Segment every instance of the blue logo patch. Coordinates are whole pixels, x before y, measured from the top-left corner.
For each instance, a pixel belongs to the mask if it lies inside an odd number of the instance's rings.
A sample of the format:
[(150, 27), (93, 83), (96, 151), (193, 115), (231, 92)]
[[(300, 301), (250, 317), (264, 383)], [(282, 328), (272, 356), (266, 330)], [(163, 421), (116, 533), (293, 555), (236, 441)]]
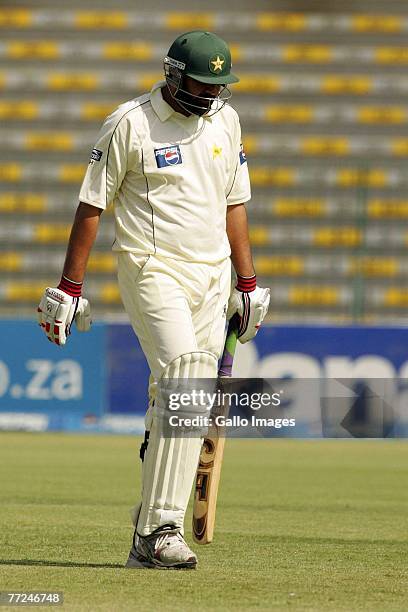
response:
[(94, 161), (100, 161), (103, 154), (103, 152), (99, 150), (94, 148), (91, 153), (91, 157), (90, 159)]
[(242, 144), (241, 142), (240, 154), (239, 152), (240, 163), (241, 165), (247, 162), (247, 160), (246, 155)]
[(177, 165), (182, 163), (182, 158), (179, 146), (175, 145), (159, 149), (155, 149), (154, 151), (156, 159), (157, 167), (162, 168), (168, 166)]

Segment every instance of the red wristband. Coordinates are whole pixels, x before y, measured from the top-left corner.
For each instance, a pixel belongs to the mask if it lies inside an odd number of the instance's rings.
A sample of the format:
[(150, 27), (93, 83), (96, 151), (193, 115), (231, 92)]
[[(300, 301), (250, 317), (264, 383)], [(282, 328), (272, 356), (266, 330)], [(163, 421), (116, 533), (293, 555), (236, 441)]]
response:
[(236, 289), (239, 291), (247, 293), (254, 291), (256, 287), (256, 275), (254, 274), (253, 276), (249, 277), (245, 277), (238, 275), (237, 276), (237, 282)]
[(76, 282), (71, 280), (64, 276), (62, 276), (59, 284), (58, 288), (66, 293), (72, 297), (80, 297), (81, 295), (83, 282)]

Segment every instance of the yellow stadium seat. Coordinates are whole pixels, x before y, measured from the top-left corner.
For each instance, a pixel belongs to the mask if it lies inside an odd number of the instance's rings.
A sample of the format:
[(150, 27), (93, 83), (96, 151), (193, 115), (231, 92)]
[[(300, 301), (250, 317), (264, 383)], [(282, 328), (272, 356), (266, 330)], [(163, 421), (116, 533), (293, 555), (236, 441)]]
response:
[(0, 193), (0, 212), (34, 213), (43, 212), (46, 210), (46, 203), (47, 199), (45, 195), (39, 194), (31, 194), (6, 192), (4, 193)]
[(352, 30), (359, 32), (376, 32), (393, 33), (401, 31), (403, 27), (403, 25), (399, 16), (374, 14), (363, 14), (359, 15), (352, 16)]
[(366, 178), (365, 177), (366, 182), (362, 184), (372, 187), (379, 187), (377, 188), (384, 187), (388, 183), (389, 177), (388, 173), (383, 170), (374, 168), (364, 173)]
[(408, 47), (380, 47), (375, 50), (376, 61), (381, 64), (408, 64)]
[(305, 29), (306, 23), (306, 18), (305, 14), (299, 13), (273, 13), (260, 13), (256, 15), (256, 27), (262, 31), (301, 31)]
[(8, 58), (15, 59), (57, 59), (60, 54), (58, 43), (51, 41), (12, 41), (7, 43), (6, 52)]
[(21, 270), (22, 266), (22, 257), (20, 253), (14, 252), (0, 252), (0, 272), (13, 272)]
[(311, 136), (303, 139), (301, 145), (302, 152), (307, 155), (340, 155), (340, 156), (348, 154), (350, 149), (350, 143), (347, 138), (339, 137), (317, 137)]
[(39, 151), (72, 151), (74, 144), (72, 135), (66, 132), (32, 132), (26, 134), (25, 148), (30, 151), (34, 150)]
[(394, 155), (400, 157), (406, 157), (408, 154), (408, 138), (396, 138), (391, 140), (391, 148)]
[(245, 53), (243, 48), (240, 44), (231, 43), (229, 46), (233, 63), (237, 61), (239, 61), (245, 57)]
[(247, 154), (251, 154), (255, 153), (258, 149), (259, 144), (259, 140), (256, 136), (252, 135), (246, 134), (243, 139), (243, 143), (246, 155)]
[(321, 91), (326, 94), (366, 94), (372, 90), (373, 82), (369, 76), (358, 76), (330, 75), (322, 78)]
[(6, 286), (5, 297), (6, 301), (30, 302), (35, 303), (39, 302), (44, 292), (44, 287), (47, 285), (36, 285), (32, 283), (10, 283)]
[(341, 227), (322, 227), (315, 230), (313, 238), (313, 244), (317, 246), (335, 247), (354, 247), (361, 244), (363, 236), (362, 231), (353, 226), (345, 226)]
[(169, 29), (174, 30), (185, 31), (198, 29), (211, 30), (215, 28), (215, 15), (209, 12), (193, 13), (170, 12), (165, 15), (165, 26)]
[(339, 292), (337, 288), (330, 286), (294, 286), (290, 288), (289, 295), (289, 303), (298, 306), (332, 306), (338, 304), (339, 300)]
[(31, 25), (33, 16), (32, 11), (24, 9), (0, 8), (0, 27), (18, 27), (25, 28)]
[(304, 262), (302, 258), (294, 256), (283, 256), (281, 257), (277, 256), (269, 257), (259, 256), (255, 258), (255, 267), (259, 275), (286, 276), (298, 276), (304, 272)]
[(106, 59), (121, 60), (128, 59), (142, 61), (150, 60), (153, 56), (153, 50), (152, 45), (146, 42), (141, 43), (121, 42), (110, 42), (104, 44), (103, 51), (103, 55)]
[(22, 165), (15, 163), (11, 162), (9, 163), (0, 163), (0, 180), (7, 182), (17, 182), (21, 180), (22, 174)]
[(13, 100), (15, 101), (0, 101), (0, 119), (23, 119), (30, 120), (36, 118), (38, 115), (38, 103), (33, 101), (22, 101), (22, 102)]
[(81, 108), (81, 118), (85, 120), (102, 120), (110, 114), (112, 113), (115, 108), (114, 104), (103, 103), (93, 102), (88, 102), (83, 104)]
[(116, 257), (111, 253), (103, 253), (95, 252), (91, 254), (88, 262), (87, 269), (91, 272), (106, 272), (110, 273), (116, 271)]
[(282, 217), (299, 217), (303, 216), (312, 217), (319, 217), (323, 216), (327, 205), (325, 201), (316, 199), (303, 199), (277, 198), (275, 204), (275, 215)]
[(285, 167), (276, 168), (262, 167), (255, 167), (250, 169), (250, 174), (253, 185), (258, 186), (277, 186), (284, 187), (293, 185), (295, 182), (295, 173), (294, 169)]
[(384, 298), (384, 306), (389, 307), (404, 307), (404, 308), (408, 307), (408, 288), (390, 287), (385, 291)]
[(400, 263), (396, 258), (390, 257), (364, 257), (360, 259), (356, 258), (352, 258), (349, 260), (348, 273), (352, 275), (360, 274), (366, 277), (383, 277), (387, 278), (396, 276), (399, 272), (400, 268)]
[(313, 119), (314, 112), (313, 107), (305, 105), (270, 105), (265, 108), (265, 118), (268, 122), (275, 123), (310, 123)]
[(85, 166), (81, 164), (62, 164), (59, 169), (59, 178), (61, 182), (65, 182), (72, 183), (70, 182), (78, 183), (82, 181), (86, 170)]
[(105, 303), (120, 303), (121, 301), (119, 290), (117, 284), (111, 283), (107, 283), (101, 287), (100, 294), (100, 300)]
[(42, 223), (34, 226), (34, 241), (42, 243), (66, 243), (69, 237), (71, 225), (65, 224), (52, 224)]
[(129, 25), (128, 15), (126, 13), (118, 11), (79, 11), (75, 13), (74, 19), (74, 23), (77, 28), (84, 29), (104, 29), (108, 30), (115, 29), (126, 29)]
[(260, 246), (265, 245), (269, 243), (269, 236), (266, 227), (262, 226), (256, 226), (252, 225), (249, 230), (250, 241), (253, 245)]
[(266, 74), (245, 74), (240, 77), (240, 81), (234, 87), (234, 91), (249, 93), (270, 93), (279, 92), (281, 85), (279, 77), (273, 76)]
[(368, 201), (367, 208), (368, 216), (372, 218), (408, 218), (408, 200), (388, 200), (374, 199)]
[(52, 90), (61, 91), (70, 90), (94, 90), (98, 85), (98, 76), (91, 73), (78, 73), (74, 74), (64, 73), (59, 73), (51, 73), (48, 78), (48, 87)]
[(332, 59), (333, 51), (331, 47), (327, 45), (288, 45), (283, 48), (283, 57), (286, 62), (291, 63), (329, 63)]
[(360, 123), (375, 124), (398, 124), (407, 122), (408, 118), (408, 114), (405, 108), (396, 106), (362, 106), (358, 111), (358, 120)]
[(388, 173), (381, 169), (369, 169), (345, 168), (338, 171), (336, 179), (339, 186), (346, 187), (364, 186), (377, 187), (384, 187), (388, 181)]
[(146, 73), (139, 76), (136, 81), (136, 86), (142, 90), (150, 90), (156, 82), (162, 79), (162, 75), (159, 73)]

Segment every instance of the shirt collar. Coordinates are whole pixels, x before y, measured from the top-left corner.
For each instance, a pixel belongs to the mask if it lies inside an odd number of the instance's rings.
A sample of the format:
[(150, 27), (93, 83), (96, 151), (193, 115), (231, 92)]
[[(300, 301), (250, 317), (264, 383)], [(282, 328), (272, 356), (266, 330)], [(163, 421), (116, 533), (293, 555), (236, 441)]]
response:
[(162, 122), (166, 121), (175, 111), (163, 98), (161, 88), (166, 85), (166, 81), (160, 81), (155, 83), (151, 91), (150, 98), (151, 104), (155, 112), (159, 118)]
[[(166, 85), (166, 81), (159, 81), (153, 85), (150, 96), (151, 106), (152, 104), (153, 109), (161, 121), (164, 122), (170, 118), (173, 114), (177, 116), (177, 118), (181, 118), (184, 120), (190, 120), (192, 119), (197, 120), (197, 115), (191, 115), (187, 117), (176, 111), (163, 99), (161, 88)], [(212, 121), (212, 116), (203, 116), (202, 119)]]

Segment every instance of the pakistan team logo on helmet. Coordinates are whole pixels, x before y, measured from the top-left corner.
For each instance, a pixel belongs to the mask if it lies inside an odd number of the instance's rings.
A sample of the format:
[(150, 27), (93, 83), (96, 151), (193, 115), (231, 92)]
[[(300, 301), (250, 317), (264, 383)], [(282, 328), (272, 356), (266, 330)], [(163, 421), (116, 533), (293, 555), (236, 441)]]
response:
[(210, 58), (209, 63), (209, 67), (211, 72), (217, 74), (222, 72), (225, 62), (225, 58), (223, 54), (219, 53), (217, 53)]

